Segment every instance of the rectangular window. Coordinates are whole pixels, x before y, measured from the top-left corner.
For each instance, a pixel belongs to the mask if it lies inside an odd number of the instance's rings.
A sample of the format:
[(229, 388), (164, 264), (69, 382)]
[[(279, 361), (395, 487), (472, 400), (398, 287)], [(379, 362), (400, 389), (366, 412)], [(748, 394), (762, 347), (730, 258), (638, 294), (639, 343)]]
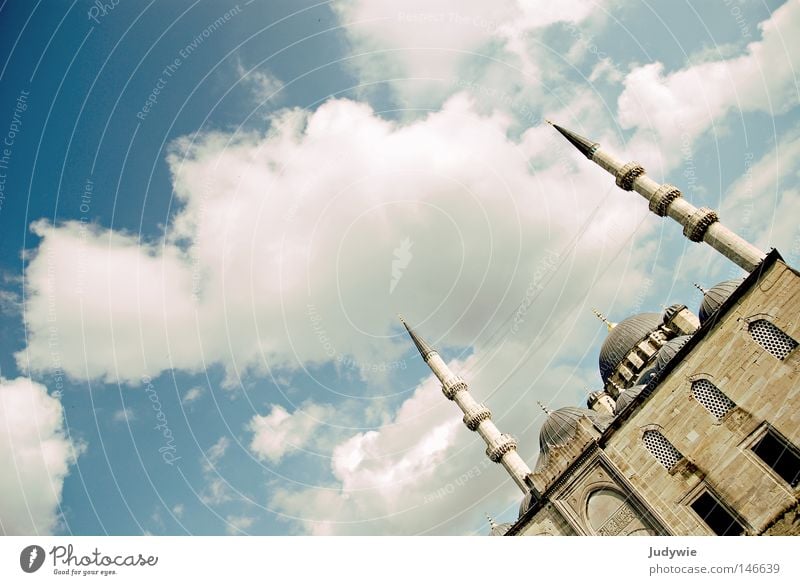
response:
[(800, 454), (797, 449), (771, 428), (767, 428), (765, 434), (752, 445), (751, 449), (757, 455), (794, 489), (800, 482)]
[(704, 491), (699, 497), (692, 502), (691, 507), (715, 534), (722, 536), (737, 536), (745, 533), (745, 529), (733, 515), (710, 492)]

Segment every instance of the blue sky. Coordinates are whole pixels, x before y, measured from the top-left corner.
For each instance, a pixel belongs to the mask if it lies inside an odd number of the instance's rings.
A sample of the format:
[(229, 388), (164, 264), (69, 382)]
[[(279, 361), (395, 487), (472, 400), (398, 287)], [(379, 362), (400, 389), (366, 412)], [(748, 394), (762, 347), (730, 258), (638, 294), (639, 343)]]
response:
[[(580, 404), (600, 383), (596, 358), (606, 330), (589, 311), (596, 306), (613, 320), (680, 301), (695, 309), (700, 300), (692, 281), (708, 286), (741, 272), (714, 252), (684, 240), (678, 226), (648, 214), (645, 201), (615, 188), (612, 179), (576, 153), (542, 121), (547, 116), (645, 164), (653, 177), (679, 185), (691, 202), (720, 210), (722, 221), (764, 249), (775, 246), (795, 266), (800, 249), (798, 176), (792, 164), (800, 147), (795, 65), (800, 9), (781, 2), (661, 3), (569, 1), (543, 10), (507, 2), (366, 2), (120, 2), (110, 10), (84, 1), (38, 3), (10, 0), (0, 3), (0, 133), (6, 141), (0, 179), (0, 373), (0, 464), (15, 471), (0, 481), (0, 528), (6, 534), (465, 534), (486, 532), (484, 512), (513, 521), (521, 495), (500, 467), (486, 462), (480, 440), (462, 427), (457, 409), (446, 401), (398, 325), (400, 311), (434, 342), (490, 408), (500, 429), (518, 436), (521, 455), (533, 466), (542, 416), (535, 401), (557, 406)], [(524, 318), (511, 330), (506, 320), (521, 304)]]

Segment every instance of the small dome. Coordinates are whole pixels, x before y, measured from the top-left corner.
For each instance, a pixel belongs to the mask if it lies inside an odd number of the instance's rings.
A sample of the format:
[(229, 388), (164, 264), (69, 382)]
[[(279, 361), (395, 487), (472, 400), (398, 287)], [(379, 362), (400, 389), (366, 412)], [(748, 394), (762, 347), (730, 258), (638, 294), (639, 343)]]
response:
[(539, 439), (540, 453), (536, 468), (540, 469), (547, 463), (547, 456), (553, 447), (566, 445), (576, 436), (579, 419), (585, 416), (600, 430), (605, 430), (612, 419), (610, 416), (604, 415), (592, 410), (575, 407), (563, 407), (549, 413), (541, 429)]
[(691, 337), (687, 335), (679, 336), (674, 338), (661, 347), (656, 355), (655, 366), (655, 372), (660, 372), (666, 365), (686, 343)]
[(658, 368), (654, 365), (648, 368), (641, 372), (636, 380), (636, 384), (641, 385), (646, 385), (654, 375), (658, 372)]
[(719, 283), (704, 293), (704, 296), (699, 309), (699, 319), (702, 324), (711, 317), (739, 286), (744, 280), (744, 278), (728, 280)]
[(493, 524), (490, 532), (490, 536), (504, 536), (513, 525), (510, 523), (503, 523), (501, 524)]
[(663, 316), (663, 322), (665, 325), (678, 313), (682, 310), (687, 308), (684, 304), (674, 304), (665, 309)]
[(627, 389), (620, 393), (620, 394), (616, 401), (614, 412), (617, 416), (626, 406), (632, 402), (634, 398), (640, 394), (647, 384), (640, 384)]
[(609, 333), (601, 348), (599, 360), (600, 373), (604, 382), (608, 382), (608, 380), (623, 359), (638, 343), (662, 324), (662, 316), (657, 313), (643, 313), (627, 318), (613, 328)]

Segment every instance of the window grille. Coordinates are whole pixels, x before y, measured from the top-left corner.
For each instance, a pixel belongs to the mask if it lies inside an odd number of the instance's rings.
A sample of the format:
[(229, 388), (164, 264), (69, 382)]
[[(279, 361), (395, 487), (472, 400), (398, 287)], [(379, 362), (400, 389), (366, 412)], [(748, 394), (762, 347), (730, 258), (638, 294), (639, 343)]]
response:
[(654, 430), (649, 430), (644, 432), (643, 437), (643, 442), (648, 451), (668, 470), (672, 469), (683, 457), (681, 453), (659, 432)]
[(775, 357), (782, 360), (786, 358), (790, 352), (799, 345), (796, 341), (772, 323), (764, 319), (760, 319), (749, 324), (749, 331), (754, 340), (769, 353)]
[(700, 379), (693, 382), (691, 386), (692, 396), (701, 404), (719, 421), (731, 410), (737, 405), (718, 388), (708, 380), (704, 379)]

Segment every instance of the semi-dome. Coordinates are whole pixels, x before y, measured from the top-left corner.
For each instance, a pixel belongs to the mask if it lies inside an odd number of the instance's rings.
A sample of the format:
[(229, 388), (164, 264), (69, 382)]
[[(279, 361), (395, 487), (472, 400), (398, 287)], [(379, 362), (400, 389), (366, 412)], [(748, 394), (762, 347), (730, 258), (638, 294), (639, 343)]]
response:
[(662, 316), (657, 313), (643, 313), (629, 317), (611, 329), (601, 348), (599, 360), (600, 373), (603, 381), (607, 383), (616, 368), (624, 358), (638, 343), (662, 324)]
[(565, 445), (575, 437), (580, 419), (585, 416), (600, 430), (605, 430), (612, 418), (592, 410), (575, 407), (564, 407), (553, 411), (549, 412), (540, 432), (539, 440), (540, 454), (536, 466), (538, 470), (546, 464), (548, 455), (552, 448)]
[(739, 286), (744, 281), (744, 277), (721, 282), (705, 292), (699, 310), (699, 319), (702, 324), (714, 314)]
[(660, 372), (666, 365), (678, 352), (686, 343), (691, 337), (687, 335), (679, 336), (674, 338), (661, 347), (656, 355), (655, 366), (655, 371)]
[(640, 384), (627, 389), (621, 392), (615, 403), (614, 414), (618, 415), (626, 406), (632, 402), (635, 397), (639, 395), (646, 386), (646, 384)]
[(520, 505), (519, 514), (520, 518), (526, 513), (533, 503), (533, 494), (530, 492), (528, 492), (523, 499)]

